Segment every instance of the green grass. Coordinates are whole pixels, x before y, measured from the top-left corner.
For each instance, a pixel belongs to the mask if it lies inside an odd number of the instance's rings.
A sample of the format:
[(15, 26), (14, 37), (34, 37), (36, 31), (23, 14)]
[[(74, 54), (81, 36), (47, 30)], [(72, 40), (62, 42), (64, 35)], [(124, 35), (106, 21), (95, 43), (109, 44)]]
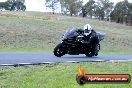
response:
[(99, 54), (132, 54), (132, 52), (130, 51), (100, 51)]
[(47, 48), (43, 49), (36, 48), (38, 49), (32, 48), (2, 48), (4, 49), (0, 49), (0, 52), (51, 52), (53, 49), (48, 48), (46, 49)]
[(37, 66), (33, 66), (15, 67), (1, 67), (0, 70), (0, 87), (3, 88), (131, 88), (132, 86), (131, 82), (130, 84), (87, 84), (83, 86), (80, 86), (76, 81), (76, 74), (78, 73), (78, 69), (79, 65), (83, 65), (82, 66), (86, 71), (87, 74), (128, 74), (132, 75), (132, 71), (131, 66), (132, 68), (132, 62), (83, 62), (79, 63), (64, 63), (48, 64)]
[[(53, 51), (53, 48), (59, 43), (64, 32), (69, 29), (74, 27), (79, 28), (83, 28), (83, 27), (86, 23), (90, 23), (95, 30), (98, 31), (105, 32), (106, 34), (105, 40), (101, 41), (101, 53), (131, 53), (132, 51), (132, 26), (127, 26), (120, 24), (113, 23), (109, 22), (94, 20), (86, 18), (77, 17), (63, 16), (58, 14), (52, 15), (51, 13), (31, 12), (11, 12), (7, 15), (9, 16), (0, 16), (0, 52), (11, 51), (20, 52), (38, 52)], [(18, 15), (12, 16), (8, 15), (11, 14), (16, 14)]]

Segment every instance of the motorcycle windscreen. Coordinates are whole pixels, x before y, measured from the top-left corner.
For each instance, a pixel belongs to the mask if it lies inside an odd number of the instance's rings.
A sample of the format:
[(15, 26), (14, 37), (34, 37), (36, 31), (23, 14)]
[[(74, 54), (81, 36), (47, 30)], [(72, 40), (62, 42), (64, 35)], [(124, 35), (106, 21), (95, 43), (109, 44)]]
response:
[(102, 32), (97, 32), (98, 37), (100, 41), (103, 40), (106, 34)]
[(79, 29), (74, 28), (70, 30), (69, 30), (64, 33), (63, 39), (70, 39), (75, 37), (79, 35), (78, 30)]

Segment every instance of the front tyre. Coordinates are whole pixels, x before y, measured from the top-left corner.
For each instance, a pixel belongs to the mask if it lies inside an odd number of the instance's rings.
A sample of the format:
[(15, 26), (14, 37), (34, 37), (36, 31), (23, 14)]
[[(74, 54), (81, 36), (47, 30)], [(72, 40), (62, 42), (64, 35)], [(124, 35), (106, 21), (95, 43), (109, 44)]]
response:
[(62, 43), (60, 43), (55, 47), (53, 52), (55, 56), (60, 57), (64, 55), (65, 53), (64, 52), (64, 48)]

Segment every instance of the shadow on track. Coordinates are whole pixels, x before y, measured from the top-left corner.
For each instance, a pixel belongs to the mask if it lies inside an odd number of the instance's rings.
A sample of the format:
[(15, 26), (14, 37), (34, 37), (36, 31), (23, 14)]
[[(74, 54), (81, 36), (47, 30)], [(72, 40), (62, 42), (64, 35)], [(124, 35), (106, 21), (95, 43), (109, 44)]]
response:
[(67, 55), (60, 57), (55, 57), (54, 55), (54, 58), (61, 59), (73, 59), (71, 58), (78, 59), (95, 59), (100, 58), (98, 56), (90, 57), (88, 57), (84, 55)]

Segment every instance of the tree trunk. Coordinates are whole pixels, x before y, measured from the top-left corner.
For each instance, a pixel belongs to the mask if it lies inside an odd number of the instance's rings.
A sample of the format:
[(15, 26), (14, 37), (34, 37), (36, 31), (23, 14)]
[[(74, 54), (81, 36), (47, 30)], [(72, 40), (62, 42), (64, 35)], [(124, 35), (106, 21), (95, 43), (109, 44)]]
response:
[(52, 14), (55, 14), (53, 10)]
[(55, 14), (54, 9), (52, 6), (52, 14)]
[(70, 13), (71, 16), (74, 14)]

